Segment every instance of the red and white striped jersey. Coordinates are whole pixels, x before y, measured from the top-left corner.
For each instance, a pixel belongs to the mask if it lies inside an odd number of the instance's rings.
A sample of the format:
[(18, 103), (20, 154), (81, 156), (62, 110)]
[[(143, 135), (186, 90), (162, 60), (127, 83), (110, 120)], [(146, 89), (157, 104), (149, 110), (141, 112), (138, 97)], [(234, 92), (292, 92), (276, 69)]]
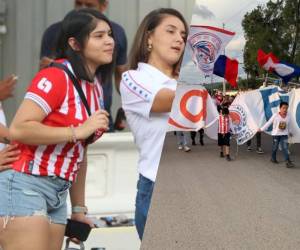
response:
[[(42, 70), (34, 77), (26, 93), (25, 98), (30, 100), (37, 104), (46, 114), (46, 118), (41, 123), (49, 126), (58, 127), (78, 126), (84, 122), (88, 116), (87, 112), (72, 82), (64, 71), (57, 68), (51, 67)], [(54, 145), (46, 145), (32, 146), (19, 143), (21, 151), (20, 158), (13, 164), (13, 168), (17, 171), (35, 175), (46, 176), (57, 176), (70, 181), (74, 180), (78, 171), (78, 165), (83, 159), (84, 149), (86, 146), (84, 141), (78, 141), (75, 143), (68, 142)], [(103, 93), (101, 85), (96, 78), (95, 83), (90, 83), (83, 80), (79, 81), (90, 107), (92, 113), (103, 107)], [(72, 68), (69, 62), (65, 60), (58, 60), (57, 62), (65, 64), (73, 73)], [(103, 131), (96, 131), (95, 141), (102, 135)]]
[(220, 114), (219, 117), (219, 122), (218, 133), (223, 134), (229, 133), (230, 129), (230, 119), (228, 115), (226, 116)]

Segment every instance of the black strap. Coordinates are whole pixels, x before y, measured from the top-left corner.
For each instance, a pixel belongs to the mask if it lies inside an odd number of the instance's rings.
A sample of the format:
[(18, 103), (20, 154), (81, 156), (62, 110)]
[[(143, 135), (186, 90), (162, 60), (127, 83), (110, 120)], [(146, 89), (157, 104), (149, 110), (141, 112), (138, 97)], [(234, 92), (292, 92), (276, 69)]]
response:
[[(78, 93), (84, 105), (89, 116), (91, 116), (91, 111), (84, 93), (79, 83), (79, 82), (72, 72), (70, 71), (66, 65), (59, 63), (53, 62), (49, 64), (49, 67), (55, 67), (60, 69), (67, 73)], [(91, 135), (85, 140), (86, 144), (89, 144), (93, 142), (94, 137), (95, 133), (94, 133)]]
[(73, 84), (77, 91), (84, 105), (89, 116), (91, 116), (91, 111), (84, 93), (77, 79), (74, 75), (69, 69), (68, 67), (63, 64), (58, 63), (54, 62), (53, 62), (48, 66), (51, 67), (55, 67), (61, 69), (65, 72), (66, 72), (69, 77), (73, 83)]

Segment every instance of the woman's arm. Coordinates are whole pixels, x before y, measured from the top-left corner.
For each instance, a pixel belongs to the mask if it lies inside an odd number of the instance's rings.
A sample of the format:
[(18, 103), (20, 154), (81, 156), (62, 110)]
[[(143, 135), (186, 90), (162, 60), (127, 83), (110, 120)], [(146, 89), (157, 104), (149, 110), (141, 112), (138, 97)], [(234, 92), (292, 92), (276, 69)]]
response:
[(9, 139), (9, 132), (8, 128), (4, 126), (4, 125), (0, 123), (0, 142), (3, 143), (7, 144), (7, 143)]
[(170, 112), (172, 107), (172, 105), (175, 95), (175, 91), (166, 88), (162, 88), (164, 89), (159, 90), (154, 98), (154, 100), (151, 108), (151, 112), (158, 113)]
[(87, 168), (87, 147), (84, 152), (84, 155), (83, 160), (80, 164), (79, 172), (78, 172), (76, 180), (73, 183), (71, 188), (70, 189), (70, 194), (71, 202), (72, 206), (79, 206), (84, 207), (85, 205), (85, 184)]
[(108, 115), (106, 111), (102, 110), (97, 111), (85, 121), (82, 125), (75, 128), (73, 132), (71, 127), (54, 127), (45, 125), (41, 123), (46, 116), (46, 115), (42, 108), (31, 100), (25, 99), (21, 105), (15, 116), (9, 129), (10, 139), (18, 141), (25, 144), (34, 145), (47, 145), (63, 143), (69, 141), (73, 141), (74, 133), (77, 140), (81, 140), (86, 138), (94, 132), (98, 128), (106, 130), (108, 125)]
[[(85, 185), (86, 181), (87, 165), (87, 147), (84, 152), (84, 155), (83, 160), (80, 164), (80, 168), (76, 179), (73, 183), (71, 188), (70, 189), (70, 196), (72, 207), (72, 208), (76, 207), (83, 208), (85, 207)], [(82, 212), (78, 211), (74, 212), (72, 211), (71, 219), (83, 222), (88, 224), (92, 227), (94, 227), (94, 225), (92, 221), (88, 218), (87, 218), (85, 213), (83, 210)]]

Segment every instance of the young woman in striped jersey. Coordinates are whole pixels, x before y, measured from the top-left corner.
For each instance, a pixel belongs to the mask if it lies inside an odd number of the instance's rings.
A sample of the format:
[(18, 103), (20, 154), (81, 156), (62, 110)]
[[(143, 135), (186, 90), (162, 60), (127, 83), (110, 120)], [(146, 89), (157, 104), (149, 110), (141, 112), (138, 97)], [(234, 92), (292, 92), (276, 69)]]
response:
[(86, 212), (84, 191), (87, 162), (86, 152), (88, 143), (97, 140), (108, 127), (108, 113), (102, 109), (103, 99), (101, 84), (95, 78), (96, 73), (100, 72), (103, 79), (109, 75), (111, 71), (114, 52), (114, 43), (110, 24), (107, 18), (95, 10), (85, 9), (71, 12), (64, 18), (58, 46), (58, 52), (59, 58), (56, 63), (64, 64), (73, 74), (77, 79), (84, 93), (91, 111), (91, 116), (89, 116), (87, 110), (74, 86), (72, 81), (62, 69), (53, 67), (46, 68), (37, 73), (33, 79), (26, 93), (24, 100), (14, 118), (10, 128), (11, 139), (17, 143), (21, 151), (19, 159), (15, 161), (11, 170), (0, 172), (0, 245), (5, 249), (56, 250), (61, 249), (65, 228), (67, 214), (66, 199), (69, 188), (72, 206), (72, 219), (92, 224), (85, 216)]

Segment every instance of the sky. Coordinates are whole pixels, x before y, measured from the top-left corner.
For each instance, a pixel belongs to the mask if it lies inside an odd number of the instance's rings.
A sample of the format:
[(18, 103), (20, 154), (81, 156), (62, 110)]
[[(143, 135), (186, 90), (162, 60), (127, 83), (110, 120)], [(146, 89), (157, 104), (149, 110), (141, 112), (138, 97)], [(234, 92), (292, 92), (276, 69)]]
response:
[[(191, 24), (205, 25), (218, 27), (221, 28), (225, 25), (225, 29), (230, 31), (235, 32), (233, 39), (229, 42), (225, 49), (225, 53), (228, 57), (237, 59), (240, 63), (239, 68), (239, 76), (245, 78), (245, 73), (243, 69), (243, 49), (245, 44), (245, 40), (241, 23), (243, 18), (246, 13), (251, 11), (259, 5), (265, 4), (269, 0), (226, 0), (222, 1), (218, 0), (196, 0), (192, 18)], [(191, 60), (187, 60), (187, 55), (185, 55), (186, 58), (184, 59), (183, 66), (188, 66), (192, 67), (193, 62), (192, 64)], [(213, 81), (223, 81), (219, 77), (214, 77)], [(186, 76), (188, 75), (181, 72)]]

